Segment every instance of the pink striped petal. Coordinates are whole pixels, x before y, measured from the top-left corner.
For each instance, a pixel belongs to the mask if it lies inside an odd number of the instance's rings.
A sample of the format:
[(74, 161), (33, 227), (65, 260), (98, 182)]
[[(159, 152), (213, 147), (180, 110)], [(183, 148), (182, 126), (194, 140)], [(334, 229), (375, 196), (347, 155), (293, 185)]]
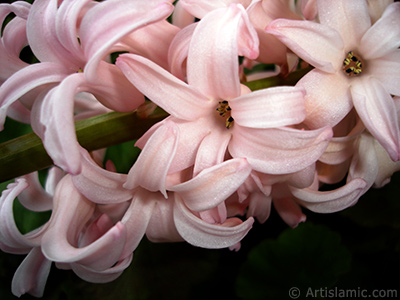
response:
[(275, 36), (286, 45), (296, 54), (307, 62), (324, 72), (333, 73), (341, 68), (344, 57), (344, 47), (342, 39), (338, 32), (326, 25), (317, 23), (310, 21), (299, 21), (282, 19), (278, 19), (271, 22), (266, 28), (266, 32), (274, 35)]
[(209, 113), (210, 109), (216, 104), (198, 91), (198, 90), (178, 79), (159, 66), (150, 61), (145, 58), (131, 54), (124, 54), (119, 56), (116, 64), (130, 81), (145, 95), (152, 101), (177, 118), (184, 120), (194, 120)]
[(227, 8), (216, 9), (208, 14), (200, 21), (195, 30), (190, 44), (187, 65), (187, 74), (189, 84), (196, 87), (209, 97), (216, 99), (231, 99), (240, 95), (240, 88), (238, 58), (239, 52), (238, 43), (242, 46), (240, 52), (245, 52), (248, 57), (254, 59), (258, 56), (258, 50), (259, 42), (255, 30), (251, 24), (243, 7), (239, 5), (232, 5)]
[(244, 158), (238, 158), (229, 160), (209, 168), (205, 169), (192, 179), (186, 182), (171, 187), (168, 189), (177, 193), (178, 193), (188, 208), (194, 211), (202, 211), (213, 208), (224, 201), (238, 189), (242, 185), (249, 175), (251, 171), (251, 167)]
[(81, 42), (85, 55), (88, 60), (84, 70), (87, 77), (91, 80), (95, 80), (97, 73), (97, 67), (100, 61), (107, 55), (109, 50), (116, 42), (120, 40), (128, 34), (139, 28), (166, 18), (173, 11), (173, 5), (166, 1), (159, 0), (137, 1), (113, 0), (109, 0), (100, 3), (88, 11), (83, 18), (81, 24), (79, 34)]
[(195, 246), (211, 249), (227, 248), (236, 244), (241, 241), (251, 228), (255, 220), (251, 217), (244, 222), (237, 218), (231, 218), (220, 225), (206, 223), (193, 214), (185, 205), (180, 197), (176, 195), (175, 198), (176, 204), (174, 210), (174, 219), (176, 227), (180, 235), (189, 243)]
[(270, 128), (296, 124), (301, 123), (305, 117), (304, 99), (305, 91), (302, 87), (275, 87), (273, 88), (256, 91), (237, 98), (229, 100), (229, 105), (232, 109), (231, 114), (236, 124), (246, 127), (257, 128)]
[(15, 296), (19, 297), (26, 293), (27, 293), (35, 297), (43, 297), (44, 290), (50, 270), (52, 262), (46, 259), (43, 255), (41, 251), (40, 246), (32, 249), (20, 265), (16, 271), (13, 278), (11, 288), (12, 292)]
[(400, 159), (400, 137), (397, 112), (391, 95), (384, 89), (380, 82), (372, 77), (363, 77), (352, 84), (351, 91), (354, 105), (365, 126), (387, 151), (394, 162)]
[(298, 130), (284, 127), (273, 129), (251, 129), (238, 126), (234, 126), (234, 130), (233, 137), (229, 146), (229, 152), (234, 157), (246, 157), (248, 161), (254, 170), (264, 173), (273, 174), (283, 174), (297, 172), (307, 167), (317, 161), (326, 148), (332, 136), (332, 130), (326, 127), (316, 130)]

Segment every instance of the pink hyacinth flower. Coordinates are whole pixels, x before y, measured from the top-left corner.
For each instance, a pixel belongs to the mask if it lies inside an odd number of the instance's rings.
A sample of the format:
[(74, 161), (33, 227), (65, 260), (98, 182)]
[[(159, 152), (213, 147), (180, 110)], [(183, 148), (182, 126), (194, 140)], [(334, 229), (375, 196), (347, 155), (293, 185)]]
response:
[[(105, 61), (104, 57), (115, 51), (121, 51), (120, 47), (115, 49), (115, 44), (133, 31), (165, 18), (171, 13), (173, 7), (170, 2), (159, 0), (140, 2), (113, 0), (104, 1), (100, 3), (92, 1), (64, 1), (58, 6), (58, 0), (38, 0), (32, 5), (27, 22), (27, 38), (33, 53), (40, 62), (26, 67), (13, 74), (0, 88), (0, 124), (3, 125), (8, 108), (23, 95), (34, 90), (37, 96), (26, 99), (23, 104), (31, 110), (32, 128), (42, 138), (45, 147), (55, 164), (72, 174), (80, 173), (80, 153), (74, 127), (74, 107), (76, 94), (87, 92), (93, 95), (105, 106), (117, 111), (133, 111), (144, 101), (143, 95), (129, 83), (117, 67)], [(103, 108), (97, 113), (105, 113)]]
[(222, 162), (228, 149), (232, 157), (245, 157), (255, 171), (276, 174), (296, 172), (314, 163), (323, 152), (327, 145), (332, 133), (330, 128), (322, 128), (315, 130), (299, 130), (285, 126), (301, 123), (305, 116), (304, 105), (304, 89), (294, 87), (279, 87), (252, 92), (239, 83), (238, 46), (244, 52), (257, 55), (258, 44), (257, 36), (243, 8), (239, 5), (232, 5), (227, 8), (217, 9), (206, 15), (197, 25), (190, 43), (188, 59), (187, 84), (145, 58), (130, 54), (121, 55), (116, 63), (132, 83), (155, 103), (171, 114), (166, 120), (156, 125), (138, 141), (137, 145), (142, 148), (157, 128), (172, 120), (179, 129), (179, 138), (175, 156), (172, 160), (168, 173), (178, 172), (194, 165), (194, 175), (205, 168)]
[(392, 159), (396, 161), (399, 157), (400, 138), (398, 125), (398, 119), (391, 95), (400, 95), (400, 49), (400, 3), (394, 3), (388, 6), (379, 20), (372, 24), (366, 0), (346, 1), (337, 1), (321, 0), (317, 2), (320, 24), (309, 21), (276, 20), (267, 26), (267, 32), (275, 35), (300, 57), (317, 68), (301, 79), (297, 86), (305, 88), (307, 92), (306, 101), (306, 108), (307, 116), (304, 122), (312, 128), (317, 128), (328, 125), (335, 126), (347, 115), (354, 106), (365, 126), (387, 151)]

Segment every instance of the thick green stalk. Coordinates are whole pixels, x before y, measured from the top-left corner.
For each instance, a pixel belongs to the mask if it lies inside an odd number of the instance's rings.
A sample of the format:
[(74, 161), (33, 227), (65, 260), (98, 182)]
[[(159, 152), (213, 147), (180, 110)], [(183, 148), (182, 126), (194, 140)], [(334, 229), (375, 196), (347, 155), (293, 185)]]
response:
[[(114, 145), (139, 138), (154, 124), (165, 118), (167, 114), (157, 109), (155, 113), (147, 118), (140, 118), (135, 112), (127, 113), (123, 113), (113, 112), (106, 114), (75, 122), (76, 133), (78, 141), (83, 147), (89, 151), (105, 148)], [(25, 135), (0, 144), (0, 183), (34, 171), (45, 169), (53, 164), (51, 158), (47, 155), (40, 138), (33, 133), (30, 133)], [(257, 90), (274, 86), (283, 85), (293, 85), (311, 69), (307, 68), (291, 73), (288, 77), (284, 78), (278, 76), (267, 78), (245, 83), (251, 90)]]
[[(90, 151), (108, 147), (117, 144), (136, 139), (143, 135), (152, 125), (164, 119), (167, 115), (166, 113), (157, 113), (147, 118), (140, 118), (135, 112), (129, 113), (124, 113), (113, 112), (93, 117), (85, 120), (77, 121), (75, 125), (78, 142), (86, 149)], [(2, 182), (35, 171), (47, 168), (51, 166), (53, 162), (44, 149), (41, 139), (35, 133), (30, 133), (25, 135), (0, 144), (0, 182)]]

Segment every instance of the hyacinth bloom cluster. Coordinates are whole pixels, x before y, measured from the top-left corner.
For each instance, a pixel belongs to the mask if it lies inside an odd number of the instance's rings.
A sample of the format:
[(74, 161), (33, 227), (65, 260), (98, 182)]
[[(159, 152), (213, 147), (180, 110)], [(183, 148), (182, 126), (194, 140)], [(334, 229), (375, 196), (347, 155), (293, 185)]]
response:
[[(186, 242), (202, 248), (239, 250), (241, 242), (255, 222), (265, 223), (273, 206), (288, 226), (295, 227), (306, 220), (305, 209), (320, 213), (337, 212), (355, 204), (371, 187), (383, 187), (400, 167), (400, 3), (389, 1), (344, 0), (290, 1), (245, 0), (239, 1), (180, 0), (176, 2), (161, 0), (134, 1), (118, 0), (36, 0), (31, 4), (21, 1), (0, 5), (0, 17), (4, 26), (0, 46), (0, 124), (2, 128), (7, 117), (30, 124), (53, 161), (44, 185), (39, 182), (37, 172), (19, 177), (4, 190), (0, 199), (0, 248), (4, 252), (27, 255), (13, 277), (12, 292), (18, 296), (27, 293), (38, 297), (42, 296), (52, 263), (62, 269), (71, 269), (85, 281), (100, 283), (113, 281), (129, 266), (134, 252), (144, 236), (153, 242)], [(152, 114), (156, 105), (169, 115), (154, 125), (135, 143), (142, 150), (127, 174), (118, 173), (112, 161), (103, 162), (104, 149), (88, 152), (77, 141), (73, 122), (114, 111), (125, 112), (141, 111), (144, 118)], [(26, 208), (32, 211), (51, 211), (51, 218), (40, 227), (26, 234), (21, 234), (14, 220), (12, 207), (16, 198)], [(293, 86), (284, 85), (251, 90), (246, 83), (271, 76), (271, 71), (257, 71), (257, 66), (274, 66), (273, 74), (284, 79), (305, 67), (313, 68)], [(20, 53), (28, 45), (37, 61), (31, 64), (21, 60)], [(322, 186), (340, 184), (337, 188), (321, 191)], [(7, 24), (4, 19), (12, 13), (14, 17)], [(115, 61), (110, 57), (119, 54)]]

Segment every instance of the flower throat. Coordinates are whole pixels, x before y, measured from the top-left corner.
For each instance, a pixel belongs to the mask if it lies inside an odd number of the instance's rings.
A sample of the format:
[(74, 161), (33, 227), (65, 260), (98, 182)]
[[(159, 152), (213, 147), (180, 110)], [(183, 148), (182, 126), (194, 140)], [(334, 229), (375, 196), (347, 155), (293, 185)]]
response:
[(228, 103), (229, 102), (225, 100), (219, 102), (219, 107), (216, 109), (221, 117), (226, 117), (225, 126), (228, 130), (229, 129), (233, 126), (234, 119), (231, 116), (231, 109)]
[(349, 77), (358, 76), (362, 73), (363, 66), (363, 64), (362, 60), (358, 54), (356, 54), (352, 51), (349, 51), (347, 55), (343, 62), (343, 66), (342, 68), (346, 75), (351, 76)]

